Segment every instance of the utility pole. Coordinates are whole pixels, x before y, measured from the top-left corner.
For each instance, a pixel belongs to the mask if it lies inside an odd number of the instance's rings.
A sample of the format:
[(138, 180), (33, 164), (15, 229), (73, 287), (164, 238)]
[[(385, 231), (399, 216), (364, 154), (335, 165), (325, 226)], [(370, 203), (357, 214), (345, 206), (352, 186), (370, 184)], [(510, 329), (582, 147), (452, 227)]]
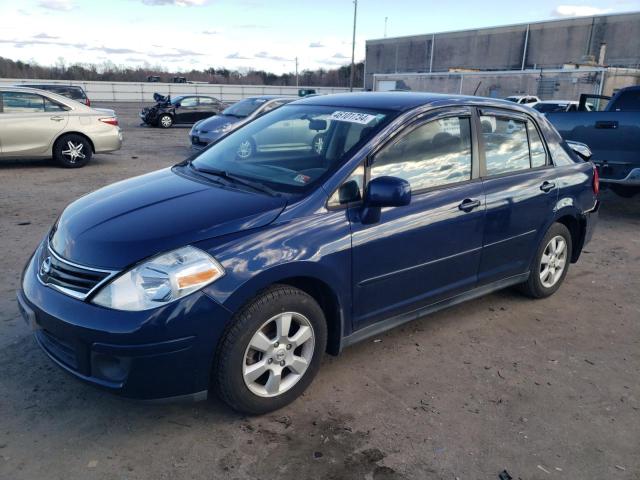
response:
[(298, 65), (298, 57), (295, 57), (295, 66), (296, 84), (296, 88), (300, 87), (299, 86), (299, 82)]
[(385, 17), (384, 26), (384, 38), (387, 38), (387, 32), (388, 16)]
[(355, 71), (355, 44), (356, 30), (357, 8), (357, 0), (354, 0), (354, 21), (353, 26), (352, 49), (351, 65), (350, 80), (350, 90), (352, 93), (353, 89)]

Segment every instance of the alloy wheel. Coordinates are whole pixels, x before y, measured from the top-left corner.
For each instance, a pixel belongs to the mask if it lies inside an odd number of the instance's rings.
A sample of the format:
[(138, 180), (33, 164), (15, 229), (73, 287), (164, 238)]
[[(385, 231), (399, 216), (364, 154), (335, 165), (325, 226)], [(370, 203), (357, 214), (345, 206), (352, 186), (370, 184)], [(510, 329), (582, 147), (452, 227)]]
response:
[(62, 150), (62, 155), (68, 158), (70, 164), (75, 164), (78, 159), (85, 159), (86, 157), (83, 152), (84, 144), (81, 143), (75, 144), (71, 141), (68, 141), (67, 144), (68, 148), (66, 150)]
[(253, 335), (245, 352), (242, 371), (245, 384), (250, 391), (259, 397), (274, 397), (282, 394), (291, 389), (304, 375), (312, 360), (315, 346), (315, 337), (313, 328), (310, 322), (304, 315), (294, 312), (283, 312), (267, 320)]
[(559, 281), (565, 269), (567, 260), (567, 245), (564, 237), (557, 235), (552, 238), (546, 246), (543, 252), (540, 265), (539, 274), (542, 285), (546, 288), (551, 288)]

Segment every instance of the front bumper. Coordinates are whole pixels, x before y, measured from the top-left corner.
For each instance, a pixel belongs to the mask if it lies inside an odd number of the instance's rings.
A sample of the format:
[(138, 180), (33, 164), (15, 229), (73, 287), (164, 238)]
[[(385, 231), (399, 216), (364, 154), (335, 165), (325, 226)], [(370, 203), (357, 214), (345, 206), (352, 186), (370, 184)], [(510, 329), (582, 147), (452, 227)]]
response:
[(21, 289), (18, 293), (18, 304), (40, 347), (56, 364), (75, 377), (116, 394), (132, 398), (149, 400), (198, 395), (208, 390), (213, 357), (219, 338), (231, 316), (230, 312), (200, 291), (163, 307), (141, 312), (129, 312), (107, 309), (68, 296), (42, 284), (37, 278), (34, 258), (40, 258), (37, 251), (24, 272)]
[(154, 124), (157, 120), (157, 115), (156, 111), (152, 110), (144, 110), (144, 109), (140, 112), (139, 116), (143, 122), (150, 125)]
[(190, 141), (192, 149), (196, 151), (200, 151), (206, 148), (214, 139), (210, 133), (197, 133), (192, 130), (189, 134)]

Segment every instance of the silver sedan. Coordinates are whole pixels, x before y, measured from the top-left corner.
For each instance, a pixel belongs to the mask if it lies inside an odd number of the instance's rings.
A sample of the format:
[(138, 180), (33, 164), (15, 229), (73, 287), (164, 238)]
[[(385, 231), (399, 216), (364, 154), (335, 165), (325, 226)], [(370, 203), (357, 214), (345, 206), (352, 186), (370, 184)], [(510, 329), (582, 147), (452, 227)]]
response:
[(59, 165), (70, 168), (82, 167), (88, 163), (94, 153), (105, 153), (120, 149), (123, 141), (122, 133), (118, 125), (118, 120), (113, 111), (94, 109), (63, 96), (48, 91), (19, 87), (0, 87), (0, 158), (5, 159), (34, 158), (53, 158)]

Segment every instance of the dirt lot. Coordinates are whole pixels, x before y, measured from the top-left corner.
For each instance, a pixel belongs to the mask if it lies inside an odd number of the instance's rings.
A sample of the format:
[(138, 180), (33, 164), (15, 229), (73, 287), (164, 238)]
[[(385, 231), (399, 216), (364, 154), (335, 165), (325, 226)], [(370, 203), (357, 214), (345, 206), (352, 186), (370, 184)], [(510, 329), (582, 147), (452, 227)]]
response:
[(0, 268), (3, 284), (0, 288), (0, 479), (247, 479), (496, 479), (504, 468), (516, 479), (640, 479), (640, 199), (624, 200), (605, 192), (598, 231), (577, 265), (573, 265), (562, 289), (552, 298), (534, 302), (508, 290), (438, 313), (346, 350), (340, 358), (326, 357), (319, 375), (303, 398), (276, 414), (248, 419), (231, 412), (216, 400), (195, 404), (151, 405), (117, 399), (74, 380), (58, 369), (38, 349), (18, 313), (14, 298), (22, 265), (65, 205), (79, 196), (107, 184), (176, 163), (189, 155), (187, 128), (162, 130), (138, 127), (137, 105), (117, 106), (125, 132), (125, 148), (112, 155), (97, 155), (89, 166), (79, 170), (62, 170), (42, 161), (4, 162), (0, 165)]

